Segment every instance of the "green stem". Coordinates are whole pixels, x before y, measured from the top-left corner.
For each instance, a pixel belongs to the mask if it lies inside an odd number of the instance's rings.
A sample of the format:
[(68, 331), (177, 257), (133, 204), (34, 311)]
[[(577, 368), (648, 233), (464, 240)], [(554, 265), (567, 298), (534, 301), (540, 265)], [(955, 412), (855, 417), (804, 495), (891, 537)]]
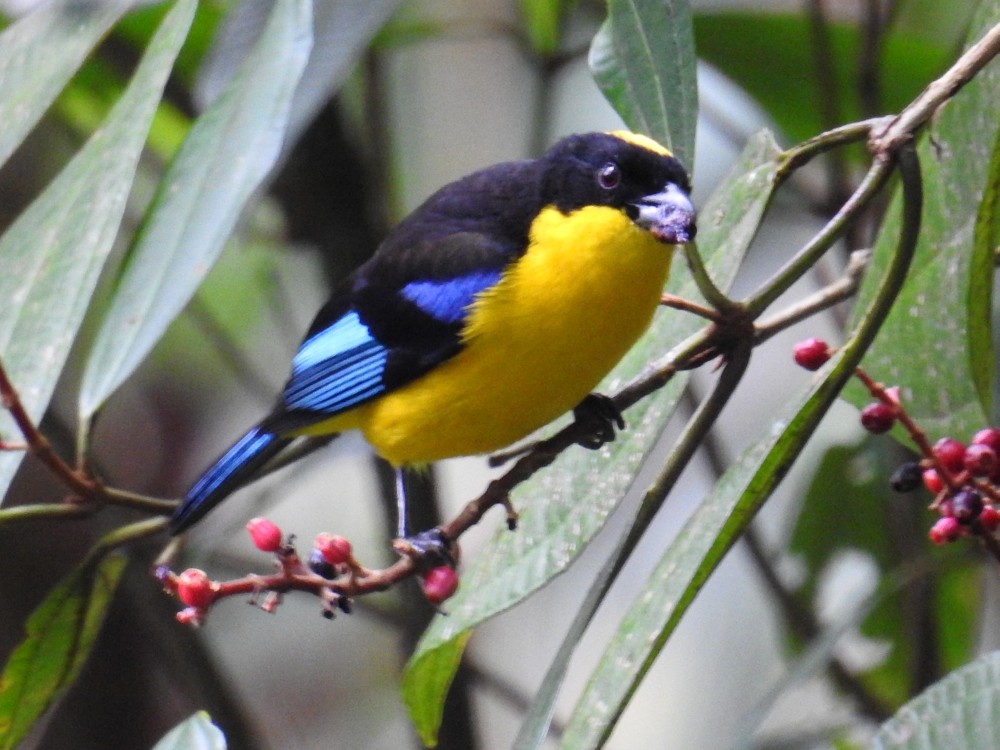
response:
[(821, 230), (762, 287), (760, 291), (745, 302), (745, 307), (755, 319), (796, 281), (812, 268), (818, 260), (837, 240), (843, 233), (849, 221), (866, 206), (880, 191), (892, 172), (892, 163), (882, 160), (876, 160), (872, 164), (858, 188)]
[(93, 564), (99, 561), (111, 551), (117, 548), (157, 534), (167, 529), (169, 521), (165, 518), (151, 518), (116, 528), (103, 535), (87, 554), (83, 564)]
[(75, 519), (91, 515), (99, 507), (90, 503), (43, 503), (14, 506), (0, 510), (0, 526), (21, 522), (39, 520), (46, 520)]
[(698, 251), (696, 243), (691, 242), (683, 245), (684, 254), (693, 279), (699, 291), (707, 302), (716, 310), (723, 314), (736, 311), (738, 304), (726, 296), (715, 284), (711, 278)]
[(108, 503), (117, 505), (160, 515), (167, 515), (173, 513), (179, 503), (175, 500), (158, 498), (111, 487), (104, 487), (103, 494)]

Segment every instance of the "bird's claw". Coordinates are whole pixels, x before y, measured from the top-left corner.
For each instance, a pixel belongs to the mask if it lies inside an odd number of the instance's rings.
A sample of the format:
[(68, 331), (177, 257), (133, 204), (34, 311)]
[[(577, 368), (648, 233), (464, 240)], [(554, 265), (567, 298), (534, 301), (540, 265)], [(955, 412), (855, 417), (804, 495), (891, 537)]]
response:
[(395, 540), (393, 546), (398, 553), (411, 558), (422, 568), (432, 568), (442, 565), (446, 565), (453, 568), (457, 566), (456, 551), (457, 547), (453, 541), (448, 538), (440, 528), (436, 527), (416, 534)]
[(575, 420), (587, 433), (576, 442), (581, 446), (590, 450), (598, 449), (616, 438), (616, 426), (618, 430), (625, 429), (625, 421), (620, 411), (610, 397), (602, 394), (592, 393), (585, 397), (573, 411)]

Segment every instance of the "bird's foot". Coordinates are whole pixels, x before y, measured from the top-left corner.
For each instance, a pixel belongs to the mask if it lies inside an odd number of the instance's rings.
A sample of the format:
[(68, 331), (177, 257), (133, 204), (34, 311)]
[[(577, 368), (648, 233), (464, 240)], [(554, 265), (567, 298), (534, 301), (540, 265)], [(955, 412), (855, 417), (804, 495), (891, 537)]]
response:
[(394, 539), (393, 547), (397, 553), (412, 558), (419, 568), (426, 569), (446, 565), (453, 568), (457, 566), (458, 548), (457, 544), (446, 536), (440, 528), (436, 527), (410, 536)]
[(595, 450), (614, 440), (616, 436), (616, 426), (618, 430), (625, 429), (625, 421), (620, 411), (611, 398), (602, 394), (592, 393), (583, 399), (573, 411), (575, 422), (580, 425), (586, 431), (586, 435), (577, 441), (580, 446), (591, 450)]

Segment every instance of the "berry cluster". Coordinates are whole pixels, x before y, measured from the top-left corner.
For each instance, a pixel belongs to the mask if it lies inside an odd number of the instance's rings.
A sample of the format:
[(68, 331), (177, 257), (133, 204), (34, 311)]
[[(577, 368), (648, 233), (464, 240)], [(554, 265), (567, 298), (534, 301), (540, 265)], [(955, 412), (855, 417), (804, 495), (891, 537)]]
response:
[[(1000, 501), (1000, 428), (987, 427), (977, 432), (967, 445), (951, 437), (942, 438), (932, 445), (901, 404), (898, 386), (887, 388), (858, 368), (855, 374), (875, 399), (861, 410), (860, 419), (862, 426), (872, 434), (883, 434), (898, 424), (905, 429), (921, 455), (921, 460), (906, 463), (897, 469), (890, 481), (892, 488), (900, 492), (911, 492), (923, 484), (935, 497), (929, 507), (940, 516), (930, 529), (929, 537), (935, 544), (945, 544), (970, 534), (978, 536), (994, 551), (1000, 553), (1000, 547), (993, 535), (1000, 525), (1000, 513), (996, 506)], [(798, 343), (793, 350), (794, 360), (805, 369), (818, 370), (834, 353), (823, 340), (813, 338)]]
[[(158, 567), (156, 574), (167, 591), (174, 594), (186, 607), (177, 614), (178, 622), (195, 626), (202, 624), (209, 609), (217, 600), (238, 594), (249, 594), (251, 603), (256, 605), (259, 595), (265, 594), (259, 608), (274, 613), (284, 592), (295, 589), (313, 592), (323, 600), (323, 616), (332, 620), (337, 609), (348, 615), (351, 611), (349, 592), (358, 588), (357, 584), (373, 574), (354, 559), (351, 542), (342, 536), (320, 533), (316, 538), (305, 565), (301, 562), (294, 545), (294, 537), (285, 538), (280, 528), (269, 519), (255, 518), (248, 522), (246, 528), (253, 544), (262, 551), (273, 553), (278, 573), (269, 576), (253, 575), (227, 582), (212, 581), (204, 570), (190, 568), (177, 575), (166, 566)], [(455, 593), (460, 582), (453, 566), (441, 565), (420, 571), (421, 585), (426, 599), (433, 605), (439, 605)]]

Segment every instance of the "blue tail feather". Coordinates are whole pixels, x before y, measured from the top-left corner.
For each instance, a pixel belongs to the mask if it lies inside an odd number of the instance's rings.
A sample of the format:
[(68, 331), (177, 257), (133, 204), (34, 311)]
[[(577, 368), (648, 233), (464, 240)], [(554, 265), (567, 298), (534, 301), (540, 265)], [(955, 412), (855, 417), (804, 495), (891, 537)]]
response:
[(222, 500), (251, 479), (264, 464), (279, 453), (292, 440), (266, 431), (258, 426), (249, 431), (212, 465), (191, 488), (172, 517), (170, 526), (172, 534), (178, 534), (200, 519)]

